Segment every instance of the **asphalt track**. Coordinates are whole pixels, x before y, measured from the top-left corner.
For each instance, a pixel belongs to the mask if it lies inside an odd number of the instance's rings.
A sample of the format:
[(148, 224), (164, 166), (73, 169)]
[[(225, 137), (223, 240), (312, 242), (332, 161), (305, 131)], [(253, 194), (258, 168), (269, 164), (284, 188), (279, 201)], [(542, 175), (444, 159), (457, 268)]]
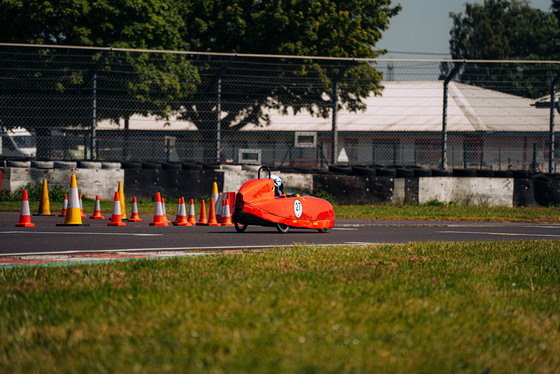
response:
[(320, 233), (314, 230), (292, 229), (286, 234), (278, 233), (275, 228), (249, 226), (244, 233), (237, 233), (233, 227), (210, 227), (206, 226), (192, 227), (149, 227), (152, 217), (142, 215), (143, 223), (127, 223), (127, 227), (107, 227), (108, 220), (83, 219), (83, 223), (90, 226), (65, 227), (56, 225), (65, 221), (62, 217), (44, 217), (32, 216), (33, 228), (16, 228), (15, 224), (19, 221), (19, 213), (11, 213), (1, 212), (0, 217), (0, 257), (15, 256), (70, 254), (83, 253), (87, 254), (104, 253), (181, 252), (271, 248), (277, 246), (289, 246), (302, 243), (320, 245), (399, 243), (433, 241), (487, 241), (510, 240), (549, 240), (560, 239), (560, 222), (547, 224), (449, 221), (391, 220), (371, 220), (337, 219), (334, 228), (327, 233)]

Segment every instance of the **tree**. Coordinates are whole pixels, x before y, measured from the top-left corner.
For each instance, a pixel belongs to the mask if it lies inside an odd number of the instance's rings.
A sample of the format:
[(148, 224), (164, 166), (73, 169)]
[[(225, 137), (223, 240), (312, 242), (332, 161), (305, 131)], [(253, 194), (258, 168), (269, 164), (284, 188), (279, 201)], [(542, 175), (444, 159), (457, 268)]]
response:
[[(529, 7), (527, 1), (513, 0), (485, 0), (483, 4), (465, 4), (465, 14), (450, 13), (454, 25), (451, 30), (450, 51), (453, 59), (482, 60), (557, 60), (560, 50), (560, 28), (553, 14)], [(550, 71), (550, 66), (538, 66), (530, 64), (516, 64), (468, 62), (461, 70), (457, 79), (462, 82), (533, 98), (545, 95), (548, 89), (546, 84), (542, 84), (545, 76), (549, 81), (556, 72)], [(442, 75), (445, 76), (449, 71), (450, 66), (442, 63)]]
[[(36, 130), (38, 137), (38, 157), (49, 157), (50, 147), (49, 141), (50, 129), (55, 126), (91, 126), (92, 116), (92, 82), (94, 75), (99, 81), (97, 91), (97, 118), (126, 119), (135, 113), (165, 116), (177, 108), (170, 107), (173, 99), (184, 98), (192, 94), (199, 80), (197, 70), (183, 57), (169, 54), (161, 55), (150, 53), (125, 53), (115, 54), (93, 50), (77, 50), (52, 48), (38, 49), (22, 58), (21, 51), (14, 49), (5, 51), (0, 65), (10, 76), (4, 75), (2, 85), (2, 101), (0, 119), (5, 127), (16, 127), (23, 124)], [(185, 25), (176, 8), (161, 0), (142, 0), (90, 1), (70, 0), (51, 2), (34, 0), (26, 1), (8, 1), (0, 3), (0, 41), (7, 42), (55, 45), (110, 46), (119, 48), (178, 49), (184, 44), (179, 30)]]
[[(372, 58), (381, 54), (373, 48), (389, 24), (389, 20), (401, 10), (400, 5), (392, 6), (390, 0), (298, 0), (290, 1), (218, 0), (174, 1), (150, 0), (123, 0), (111, 1), (65, 0), (55, 3), (36, 0), (19, 1), (6, 0), (0, 4), (0, 41), (122, 47), (221, 52), (236, 52), (284, 55)], [(355, 111), (365, 108), (362, 99), (381, 90), (381, 74), (369, 63), (349, 63), (315, 59), (258, 60), (212, 56), (195, 56), (188, 59), (179, 55), (162, 55), (144, 54), (135, 59), (130, 55), (106, 58), (100, 76), (118, 70), (119, 74), (132, 77), (132, 83), (123, 82), (118, 89), (114, 87), (98, 95), (109, 99), (107, 105), (100, 105), (100, 116), (117, 119), (133, 114), (121, 106), (109, 105), (120, 99), (111, 92), (127, 92), (126, 101), (134, 100), (135, 113), (166, 115), (176, 111), (196, 125), (209, 145), (204, 157), (208, 160), (214, 159), (211, 143), (215, 143), (218, 123), (221, 131), (236, 131), (250, 123), (267, 124), (266, 108), (287, 112), (291, 108), (295, 114), (305, 109), (314, 115), (327, 116), (332, 106), (331, 102), (333, 79), (339, 77), (339, 106)], [(51, 79), (50, 84), (66, 94), (73, 89), (82, 90), (89, 85), (91, 70), (78, 69), (69, 77)], [(94, 61), (101, 59), (103, 54), (95, 53), (88, 57)], [(254, 84), (247, 85), (247, 75), (255, 78)], [(166, 65), (156, 65), (154, 59), (165, 60)], [(57, 52), (48, 50), (49, 58), (53, 59)], [(222, 95), (218, 101), (218, 83), (222, 88)], [(222, 113), (218, 121), (217, 108), (219, 103)], [(86, 115), (80, 123), (88, 121)], [(52, 101), (48, 106), (57, 107)]]
[[(272, 1), (263, 2), (250, 0), (208, 0), (191, 2), (189, 11), (194, 17), (186, 24), (185, 41), (195, 50), (219, 52), (236, 52), (281, 55), (351, 57), (373, 58), (381, 54), (373, 48), (389, 25), (389, 19), (400, 11), (400, 5), (391, 7), (391, 0), (372, 1), (368, 0), (334, 1), (330, 0)], [(268, 119), (265, 113), (267, 107), (286, 113), (290, 108), (295, 113), (305, 110), (315, 115), (327, 117), (332, 107), (332, 80), (344, 69), (348, 69), (339, 84), (340, 106), (355, 111), (364, 108), (361, 98), (380, 93), (382, 76), (368, 63), (355, 63), (350, 66), (345, 62), (288, 59), (262, 60), (235, 57), (231, 58), (215, 58), (208, 62), (203, 85), (198, 88), (196, 104), (186, 103), (183, 117), (195, 123), (210, 144), (214, 141), (217, 125), (213, 111), (216, 106), (216, 84), (219, 79), (223, 93), (220, 104), (225, 116), (220, 121), (220, 131), (236, 131), (251, 123), (266, 125)], [(245, 80), (243, 76), (253, 77), (253, 84)], [(204, 157), (211, 158), (211, 150)]]

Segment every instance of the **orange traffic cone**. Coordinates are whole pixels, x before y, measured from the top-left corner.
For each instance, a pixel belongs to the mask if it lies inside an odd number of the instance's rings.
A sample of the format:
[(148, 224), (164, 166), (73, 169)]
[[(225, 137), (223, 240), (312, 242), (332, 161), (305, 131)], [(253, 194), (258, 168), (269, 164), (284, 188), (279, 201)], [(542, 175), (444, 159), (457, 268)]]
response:
[(115, 194), (111, 220), (112, 221), (108, 223), (108, 226), (126, 226), (126, 223), (122, 222), (121, 210), (121, 206), (119, 196), (119, 192), (117, 191), (116, 190)]
[(161, 196), (161, 201), (163, 214), (164, 218), (167, 223), (168, 224), (172, 222), (168, 219), (166, 211), (165, 199), (162, 197)]
[(173, 224), (176, 224), (179, 220), (181, 212), (181, 198), (178, 198), (176, 214), (176, 217), (174, 221), (173, 220)]
[(83, 211), (82, 196), (83, 195), (79, 194), (79, 206), (80, 208), (81, 218), (87, 218), (87, 217), (84, 213)]
[(205, 202), (204, 198), (201, 202), (201, 209), (199, 221), (195, 224), (198, 226), (206, 226), (208, 225), (208, 221), (206, 217)]
[(224, 226), (234, 226), (233, 222), (232, 222), (230, 209), (229, 205), (229, 201), (228, 199), (224, 199), (224, 203), (222, 213), (222, 220), (221, 225)]
[(68, 205), (68, 198), (66, 193), (64, 196), (63, 207), (61, 213), (60, 212), (59, 217), (65, 217)]
[(19, 227), (33, 227), (36, 225), (32, 223), (31, 222), (31, 218), (29, 205), (28, 196), (27, 190), (23, 190), (23, 193), (21, 202), (21, 206), (19, 222), (14, 226)]
[(132, 210), (132, 214), (130, 218), (127, 220), (130, 222), (142, 222), (142, 219), (139, 217), (137, 203), (136, 197), (133, 197)]
[(195, 208), (194, 204), (193, 199), (190, 199), (190, 201), (189, 214), (187, 220), (191, 225), (195, 225), (197, 224), (195, 214)]
[(156, 193), (156, 200), (154, 210), (154, 221), (149, 224), (151, 226), (168, 226), (168, 224), (164, 217), (161, 199), (160, 192)]
[(178, 209), (178, 218), (177, 222), (172, 223), (177, 226), (192, 226), (187, 220), (186, 212), (186, 208), (184, 202), (184, 198), (180, 198), (180, 203)]
[(210, 208), (209, 213), (208, 226), (220, 226), (220, 225), (217, 221), (215, 211), (215, 205), (214, 200), (212, 197), (210, 200)]
[(94, 213), (88, 218), (93, 219), (105, 219), (105, 217), (101, 214), (100, 209), (100, 202), (99, 197), (100, 196), (96, 195), (96, 199)]

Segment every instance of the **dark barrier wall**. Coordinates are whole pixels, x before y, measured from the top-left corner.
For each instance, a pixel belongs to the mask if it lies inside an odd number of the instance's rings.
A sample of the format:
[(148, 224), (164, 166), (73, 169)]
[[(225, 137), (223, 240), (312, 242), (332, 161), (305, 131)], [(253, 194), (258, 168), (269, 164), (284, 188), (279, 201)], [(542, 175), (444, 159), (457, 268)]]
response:
[(135, 196), (141, 198), (148, 198), (153, 199), (156, 193), (160, 192), (166, 197), (185, 197), (185, 199), (206, 197), (211, 195), (213, 183), (217, 182), (219, 191), (223, 190), (223, 173), (216, 173), (212, 171), (202, 170), (176, 170), (154, 169), (125, 169), (125, 184), (124, 188), (127, 196)]
[(343, 204), (370, 203), (383, 203), (390, 202), (393, 195), (394, 183), (394, 178), (388, 177), (371, 177), (332, 175), (313, 175), (313, 193), (324, 191), (332, 195), (338, 203)]

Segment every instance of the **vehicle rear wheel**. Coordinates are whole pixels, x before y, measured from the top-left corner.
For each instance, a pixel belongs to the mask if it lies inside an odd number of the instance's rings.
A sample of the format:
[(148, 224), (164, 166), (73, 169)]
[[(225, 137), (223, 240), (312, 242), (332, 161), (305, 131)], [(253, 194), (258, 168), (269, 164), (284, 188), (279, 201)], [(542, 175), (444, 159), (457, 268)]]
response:
[(321, 233), (327, 233), (328, 231), (328, 229), (318, 229), (318, 232)]
[(287, 233), (289, 230), (289, 226), (286, 225), (281, 223), (277, 223), (276, 225), (276, 229), (281, 233)]
[(234, 225), (237, 232), (241, 233), (245, 231), (248, 225), (244, 224), (240, 224), (236, 222), (235, 221)]

